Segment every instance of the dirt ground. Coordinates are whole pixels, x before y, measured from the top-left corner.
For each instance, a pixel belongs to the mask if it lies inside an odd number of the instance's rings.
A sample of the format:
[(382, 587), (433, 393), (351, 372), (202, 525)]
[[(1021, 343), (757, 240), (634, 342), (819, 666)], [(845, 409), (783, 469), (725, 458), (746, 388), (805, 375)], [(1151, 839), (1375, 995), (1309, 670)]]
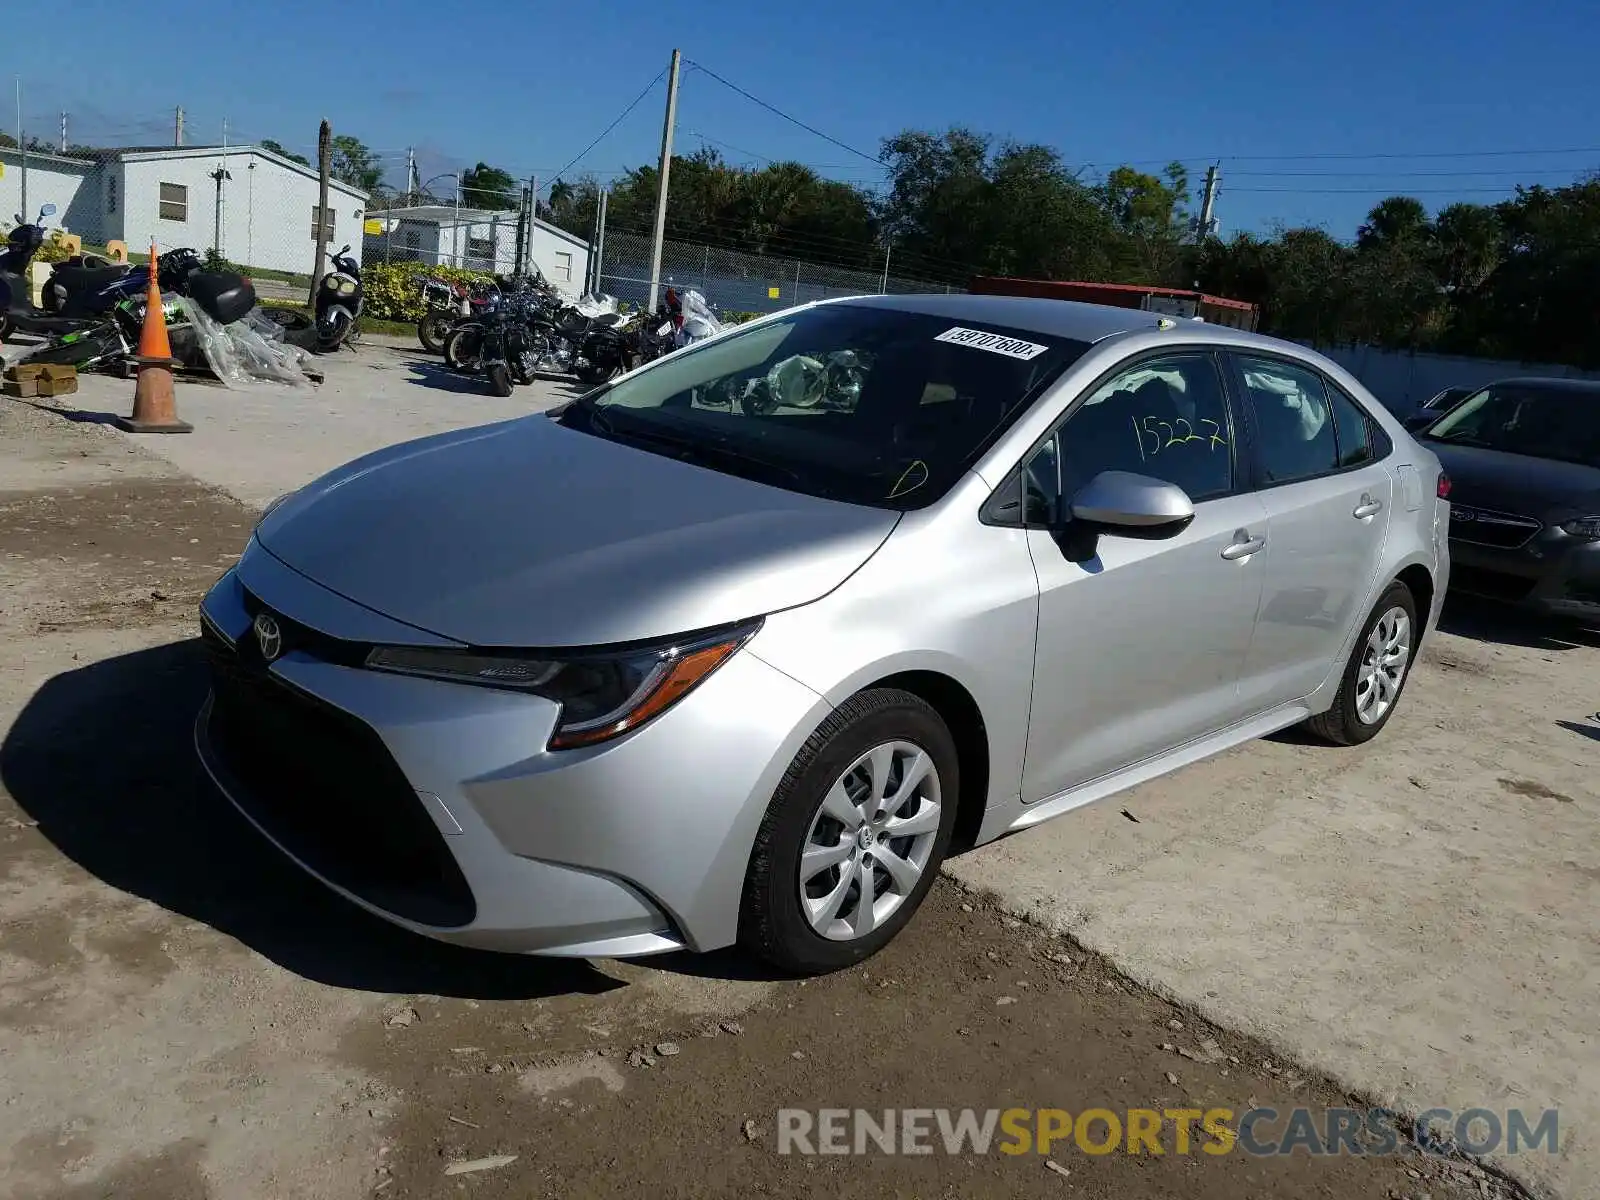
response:
[[(25, 1200), (278, 1200), (456, 1196), (985, 1195), (1100, 1197), (1505, 1197), (1522, 1193), (1473, 1164), (1412, 1154), (1380, 1158), (1254, 1158), (1241, 1153), (1090, 1156), (1065, 1143), (1051, 1155), (807, 1156), (777, 1153), (779, 1108), (1210, 1108), (1366, 1106), (1261, 1044), (1215, 1027), (1131, 983), (1073, 942), (1003, 914), (983, 896), (942, 880), (921, 916), (891, 948), (859, 969), (803, 983), (769, 977), (737, 954), (574, 964), (476, 954), (410, 937), (344, 903), (279, 859), (207, 785), (193, 760), (189, 730), (206, 685), (193, 633), (195, 602), (245, 542), (253, 515), (234, 501), (188, 480), (104, 428), (0, 400), (0, 1101), (0, 1195)], [(514, 1159), (463, 1174), (451, 1169), (498, 1155)]]

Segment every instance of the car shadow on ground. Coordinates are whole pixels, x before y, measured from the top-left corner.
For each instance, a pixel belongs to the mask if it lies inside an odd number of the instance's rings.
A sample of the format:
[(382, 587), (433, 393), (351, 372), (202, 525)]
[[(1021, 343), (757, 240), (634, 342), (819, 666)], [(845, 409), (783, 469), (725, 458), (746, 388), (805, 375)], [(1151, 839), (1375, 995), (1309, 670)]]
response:
[(201, 645), (196, 639), (122, 655), (58, 675), (35, 693), (0, 746), (0, 781), (45, 837), (81, 867), (111, 886), (213, 927), (298, 975), (332, 986), (377, 992), (427, 994), (477, 999), (521, 999), (575, 993), (596, 994), (624, 986), (585, 963), (466, 950), (416, 936), (369, 915), (319, 884), (282, 857), (218, 793), (196, 760), (191, 729), (208, 687)]
[(1446, 633), (1479, 641), (1519, 646), (1539, 650), (1569, 650), (1581, 647), (1600, 648), (1600, 626), (1567, 619), (1540, 617), (1486, 599), (1452, 594), (1447, 600), (1439, 621), (1439, 629)]

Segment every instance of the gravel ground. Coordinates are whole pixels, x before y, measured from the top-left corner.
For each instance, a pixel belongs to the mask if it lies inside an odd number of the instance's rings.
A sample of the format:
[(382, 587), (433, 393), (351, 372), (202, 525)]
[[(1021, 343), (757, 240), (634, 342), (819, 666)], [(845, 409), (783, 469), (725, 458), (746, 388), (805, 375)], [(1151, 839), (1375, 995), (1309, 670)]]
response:
[(280, 861), (206, 784), (193, 763), (188, 732), (206, 684), (192, 633), (194, 602), (244, 543), (253, 512), (138, 452), (103, 427), (0, 401), (0, 1016), (0, 1194), (20, 1200), (114, 1197), (212, 1200), (531, 1195), (1039, 1195), (1085, 1197), (1505, 1197), (1521, 1193), (1480, 1166), (1419, 1156), (1318, 1159), (1170, 1153), (1090, 1156), (1064, 1143), (1053, 1154), (811, 1157), (777, 1154), (777, 1110), (828, 1107), (1290, 1108), (1364, 1104), (1266, 1045), (1218, 1027), (1131, 982), (1073, 940), (1006, 915), (987, 897), (942, 880), (907, 934), (863, 968), (807, 983), (772, 978), (736, 954), (576, 964), (476, 954), (414, 938), (360, 913)]

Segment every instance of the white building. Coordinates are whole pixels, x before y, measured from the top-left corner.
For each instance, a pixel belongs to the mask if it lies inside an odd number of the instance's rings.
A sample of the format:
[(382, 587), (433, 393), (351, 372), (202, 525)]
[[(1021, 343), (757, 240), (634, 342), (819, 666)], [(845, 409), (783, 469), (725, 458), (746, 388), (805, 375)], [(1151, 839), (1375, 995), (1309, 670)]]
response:
[[(109, 151), (103, 159), (85, 160), (28, 153), (29, 220), (43, 203), (55, 203), (58, 211), (45, 227), (66, 229), (93, 246), (120, 238), (133, 253), (147, 251), (153, 240), (160, 251), (186, 246), (202, 253), (216, 245), (224, 257), (245, 267), (310, 275), (314, 266), (319, 184), (316, 170), (254, 146), (128, 147)], [(326, 221), (330, 252), (349, 242), (358, 261), (361, 257), (367, 193), (332, 180)], [(18, 211), (21, 186), (20, 153), (0, 149), (0, 200), (6, 217)]]
[[(365, 258), (368, 263), (414, 261), (508, 274), (515, 272), (518, 213), (514, 210), (458, 209), (449, 205), (428, 205), (373, 211), (371, 219), (380, 223), (384, 232), (366, 237)], [(533, 223), (532, 242), (529, 253), (533, 266), (560, 291), (575, 296), (582, 291), (588, 270), (590, 247), (585, 240), (537, 218)]]
[(19, 213), (24, 221), (31, 222), (45, 203), (55, 204), (57, 213), (45, 221), (46, 228), (64, 228), (76, 233), (81, 232), (85, 241), (97, 241), (102, 215), (95, 190), (84, 186), (88, 176), (98, 170), (99, 163), (30, 151), (27, 156), (27, 212), (22, 214), (23, 158), (17, 148), (0, 148), (0, 227), (9, 228)]

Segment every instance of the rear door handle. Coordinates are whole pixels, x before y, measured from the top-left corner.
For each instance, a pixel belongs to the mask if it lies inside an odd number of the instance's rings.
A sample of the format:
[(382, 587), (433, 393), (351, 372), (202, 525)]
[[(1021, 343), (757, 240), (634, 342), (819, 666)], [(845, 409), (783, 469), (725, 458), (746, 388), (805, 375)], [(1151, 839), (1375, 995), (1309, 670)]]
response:
[(1260, 551), (1266, 544), (1264, 538), (1248, 538), (1247, 540), (1235, 541), (1221, 551), (1221, 557), (1226, 560), (1232, 561), (1246, 558)]
[(1365, 519), (1375, 515), (1384, 508), (1381, 500), (1374, 500), (1367, 496), (1363, 496), (1361, 503), (1354, 509), (1352, 515), (1358, 519)]

